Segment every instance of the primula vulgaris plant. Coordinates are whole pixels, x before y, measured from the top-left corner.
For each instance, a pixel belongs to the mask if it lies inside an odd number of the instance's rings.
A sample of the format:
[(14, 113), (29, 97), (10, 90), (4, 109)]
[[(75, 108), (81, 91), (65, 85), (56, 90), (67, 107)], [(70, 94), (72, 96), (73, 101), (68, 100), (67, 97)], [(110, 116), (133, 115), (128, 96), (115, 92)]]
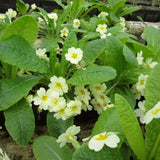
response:
[[(131, 7), (125, 5), (126, 0), (108, 1), (107, 6), (98, 1), (92, 1), (76, 0), (72, 2), (68, 1), (65, 5), (61, 1), (55, 0), (63, 8), (49, 13), (33, 4), (29, 10), (29, 5), (20, 0), (17, 0), (17, 12), (9, 9), (4, 16), (0, 16), (0, 57), (1, 67), (0, 74), (1, 78), (0, 83), (0, 111), (3, 111), (5, 118), (5, 127), (14, 140), (21, 146), (27, 145), (34, 133), (35, 123), (34, 113), (32, 109), (42, 112), (47, 111), (47, 124), (48, 130), (51, 136), (43, 136), (36, 139), (33, 145), (33, 152), (38, 160), (51, 159), (75, 160), (88, 159), (97, 159), (101, 160), (108, 159), (131, 159), (150, 160), (154, 159), (158, 160), (160, 156), (160, 129), (159, 125), (160, 109), (160, 95), (159, 93), (160, 85), (159, 81), (160, 77), (159, 69), (160, 53), (159, 41), (160, 43), (160, 31), (154, 27), (146, 26), (143, 35), (148, 45), (141, 44), (136, 41), (136, 37), (125, 32), (127, 28), (125, 20), (122, 16), (133, 12), (139, 8)], [(74, 124), (74, 117), (84, 112), (95, 110), (99, 116), (90, 136), (84, 139), (83, 145), (80, 145), (76, 136), (80, 131), (80, 127)], [(88, 16), (93, 9), (98, 9), (98, 15)], [(67, 144), (71, 142), (76, 151), (71, 151)], [(145, 131), (141, 131), (145, 126)]]

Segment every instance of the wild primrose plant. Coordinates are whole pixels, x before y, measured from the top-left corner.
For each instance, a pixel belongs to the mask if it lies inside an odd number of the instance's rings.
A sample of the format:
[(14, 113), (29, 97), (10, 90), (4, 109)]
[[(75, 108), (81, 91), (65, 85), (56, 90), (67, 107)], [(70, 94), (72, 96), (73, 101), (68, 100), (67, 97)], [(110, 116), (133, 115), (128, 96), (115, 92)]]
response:
[[(146, 26), (143, 35), (147, 45), (144, 45), (136, 41), (137, 37), (127, 33), (127, 23), (123, 16), (139, 9), (138, 7), (132, 7), (125, 5), (126, 0), (118, 0), (116, 1), (108, 0), (106, 5), (99, 1), (92, 1), (76, 0), (72, 2), (68, 0), (65, 4), (58, 0), (54, 1), (63, 8), (49, 13), (35, 4), (30, 6), (21, 0), (17, 0), (17, 12), (10, 9), (4, 15), (0, 17), (0, 85), (0, 111), (3, 111), (5, 118), (5, 126), (8, 132), (20, 146), (26, 146), (34, 134), (36, 114), (34, 114), (33, 110), (38, 113), (38, 118), (42, 119), (41, 112), (47, 113), (46, 121), (48, 130), (51, 136), (43, 136), (39, 137), (34, 141), (33, 148), (34, 155), (38, 160), (51, 159), (60, 160), (81, 160), (98, 159), (98, 160), (113, 159), (113, 160), (122, 159), (158, 160), (160, 156), (160, 129), (159, 125), (160, 119), (160, 85), (159, 81), (160, 59), (159, 52), (160, 32), (156, 27)], [(85, 139), (82, 144), (76, 136), (81, 132), (81, 127), (74, 124), (74, 118), (84, 113), (91, 114), (96, 111), (98, 118), (90, 136), (82, 137)], [(74, 147), (73, 152), (68, 146), (68, 142)], [(90, 14), (95, 8), (99, 14)]]

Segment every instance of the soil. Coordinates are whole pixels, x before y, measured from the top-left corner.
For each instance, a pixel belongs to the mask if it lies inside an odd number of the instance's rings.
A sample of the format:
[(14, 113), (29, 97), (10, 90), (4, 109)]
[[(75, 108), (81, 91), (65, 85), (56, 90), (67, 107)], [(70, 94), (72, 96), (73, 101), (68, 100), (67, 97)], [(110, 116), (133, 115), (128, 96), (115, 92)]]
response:
[[(31, 140), (30, 141), (27, 146), (23, 147), (20, 147), (12, 138), (5, 129), (0, 130), (0, 148), (8, 155), (11, 160), (36, 160), (36, 159), (33, 153), (32, 146), (34, 141), (37, 137), (45, 135), (49, 135), (48, 131), (47, 130), (47, 126), (44, 124), (38, 124), (40, 125), (36, 125), (35, 133)], [(94, 113), (85, 113), (81, 115), (76, 117), (75, 120), (75, 125), (81, 127), (81, 132), (77, 135), (78, 139), (78, 140), (82, 145), (82, 139), (90, 136), (92, 130), (97, 119), (98, 115)], [(74, 151), (73, 147), (69, 144), (68, 146)]]

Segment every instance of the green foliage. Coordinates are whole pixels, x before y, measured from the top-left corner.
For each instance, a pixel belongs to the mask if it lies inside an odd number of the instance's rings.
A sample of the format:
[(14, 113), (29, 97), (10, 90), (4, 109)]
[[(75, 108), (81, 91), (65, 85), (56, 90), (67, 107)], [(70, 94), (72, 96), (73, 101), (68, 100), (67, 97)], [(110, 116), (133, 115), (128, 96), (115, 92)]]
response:
[(146, 158), (145, 148), (144, 141), (141, 129), (136, 118), (134, 113), (129, 104), (121, 95), (116, 94), (115, 97), (115, 102), (116, 108), (118, 112), (120, 118), (120, 122), (122, 126), (123, 130), (124, 133), (130, 145), (130, 146), (136, 155), (138, 159), (145, 160)]
[(64, 148), (59, 148), (59, 144), (57, 143), (55, 138), (53, 137), (46, 136), (43, 136), (39, 137), (34, 141), (33, 146), (33, 150), (35, 157), (36, 155), (37, 160), (53, 160), (51, 159), (58, 160), (71, 160), (72, 158), (72, 152), (69, 148), (68, 146), (62, 147)]
[(10, 107), (20, 100), (23, 97), (28, 94), (28, 93), (32, 88), (40, 79), (40, 77), (34, 76), (27, 76), (23, 77), (17, 77), (13, 79), (10, 79), (0, 80), (0, 84), (1, 88), (0, 93), (0, 101), (1, 105), (0, 107), (0, 111), (4, 110)]
[(106, 146), (104, 146), (102, 150), (98, 152), (93, 151), (88, 148), (88, 144), (85, 144), (83, 145), (77, 150), (76, 151), (73, 155), (73, 160), (91, 160), (89, 159), (96, 160), (105, 160), (103, 159), (111, 160), (115, 159), (116, 160), (122, 160), (122, 158), (119, 150), (117, 149), (113, 149), (112, 147), (112, 149)]
[(112, 67), (106, 66), (89, 65), (85, 70), (81, 69), (74, 72), (73, 76), (69, 79), (68, 79), (67, 83), (74, 85), (79, 85), (94, 84), (99, 83), (106, 82), (115, 78), (116, 76), (116, 72)]
[(116, 69), (117, 73), (117, 75), (121, 75), (119, 74), (122, 73), (125, 67), (126, 63), (126, 62), (123, 55), (123, 45), (118, 38), (113, 37), (111, 36), (112, 37), (107, 37), (106, 40), (106, 50), (105, 52), (102, 56), (100, 60), (103, 62), (103, 65), (108, 65)]
[(34, 117), (32, 109), (26, 101), (25, 99), (22, 99), (13, 106), (10, 108), (4, 111), (5, 119), (5, 125), (9, 133), (17, 143), (21, 146), (25, 146), (29, 142), (32, 137), (34, 133), (35, 124), (34, 119)]
[(126, 61), (130, 64), (134, 66), (138, 67), (138, 63), (136, 58), (132, 51), (125, 45), (123, 48), (123, 54), (124, 56)]
[(157, 50), (155, 49), (159, 46), (160, 40), (160, 31), (156, 28), (152, 26), (149, 26), (145, 28), (144, 31), (144, 35), (146, 38), (147, 42), (147, 46), (151, 48), (152, 49)]
[(29, 8), (29, 4), (25, 4), (22, 0), (17, 0), (16, 7), (17, 5), (17, 11), (22, 15), (24, 15), (27, 11)]
[[(146, 92), (145, 96), (146, 100), (145, 103), (145, 107), (146, 111), (150, 110), (152, 108), (159, 102), (160, 98), (159, 89), (160, 91), (160, 85), (159, 81), (160, 75), (159, 71), (160, 69), (160, 64), (158, 64), (151, 71), (146, 83), (146, 87), (145, 92)], [(158, 148), (160, 145), (160, 129), (159, 122), (160, 124), (160, 119), (154, 119), (151, 123), (147, 124), (145, 128), (146, 128), (145, 141), (147, 157), (148, 157), (148, 160), (154, 159), (157, 153), (158, 155)]]
[(103, 132), (114, 132), (118, 133), (123, 134), (122, 128), (119, 120), (119, 116), (117, 112), (115, 107), (111, 108), (110, 108), (105, 111), (99, 116), (98, 120), (95, 124), (94, 129), (93, 127), (92, 133), (91, 135), (93, 136)]
[(94, 62), (96, 58), (98, 58), (101, 53), (103, 52), (106, 47), (105, 39), (97, 39), (99, 40), (94, 40), (87, 43), (85, 46), (83, 54), (83, 60), (84, 60), (86, 65), (87, 65)]
[(35, 51), (25, 39), (17, 35), (18, 36), (12, 36), (4, 40), (1, 40), (0, 43), (0, 60), (9, 64), (19, 66), (17, 67), (22, 68), (31, 71), (37, 71), (41, 73), (47, 72), (48, 68), (46, 64), (42, 59), (41, 61), (37, 55), (36, 57)]
[(1, 35), (0, 40), (4, 40), (14, 35), (18, 35), (22, 37), (27, 41), (28, 41), (29, 44), (33, 44), (37, 38), (38, 32), (38, 25), (36, 21), (33, 17), (29, 16), (23, 16), (19, 18), (9, 25), (8, 25), (4, 31), (2, 37)]
[(68, 119), (64, 121), (65, 120), (59, 119), (57, 121), (57, 119), (53, 117), (53, 113), (48, 113), (47, 116), (47, 123), (48, 131), (50, 134), (52, 136), (56, 138), (58, 138), (58, 136), (65, 132), (67, 129), (68, 128), (72, 125), (73, 125), (73, 118)]
[(111, 97), (112, 103), (116, 104), (115, 103), (115, 95), (116, 93), (124, 97), (128, 102), (132, 108), (133, 109), (134, 109), (136, 105), (136, 101), (135, 96), (131, 90), (125, 87), (116, 87), (109, 93), (110, 95), (110, 99)]

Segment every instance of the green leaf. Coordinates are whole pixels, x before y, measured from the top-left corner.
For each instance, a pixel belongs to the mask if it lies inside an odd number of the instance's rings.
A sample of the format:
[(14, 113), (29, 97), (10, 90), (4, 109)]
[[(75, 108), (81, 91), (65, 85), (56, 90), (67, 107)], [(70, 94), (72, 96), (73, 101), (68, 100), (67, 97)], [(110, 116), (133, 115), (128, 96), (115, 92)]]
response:
[(157, 50), (155, 49), (159, 46), (160, 40), (160, 33), (159, 29), (155, 28), (157, 27), (150, 26), (146, 26), (148, 27), (145, 27), (144, 31), (144, 35), (146, 39), (147, 43), (147, 46), (155, 50)]
[(40, 77), (34, 76), (27, 76), (23, 77), (17, 77), (13, 79), (4, 79), (0, 80), (0, 111), (4, 110), (15, 104), (17, 102), (29, 92), (32, 88), (40, 79)]
[(140, 7), (136, 6), (134, 7), (130, 7), (124, 10), (119, 16), (121, 17), (125, 15), (130, 14), (136, 11), (140, 10)]
[(17, 7), (17, 11), (22, 15), (24, 15), (27, 11), (29, 8), (29, 4), (25, 4), (22, 0), (17, 0), (16, 7)]
[(123, 27), (120, 25), (116, 25), (118, 26), (114, 26), (107, 29), (107, 32), (112, 34), (113, 35), (117, 34), (118, 33), (122, 30)]
[(77, 45), (77, 37), (75, 33), (76, 32), (70, 32), (64, 42), (62, 53), (61, 64), (61, 71), (62, 69), (61, 73), (63, 77), (64, 76), (66, 72), (67, 64), (70, 63), (66, 60), (65, 55), (67, 52), (68, 54), (68, 49), (72, 47), (75, 47), (76, 49)]
[(129, 39), (127, 42), (127, 43), (132, 44), (136, 52), (140, 52), (142, 49), (143, 53), (143, 56), (144, 58), (153, 57), (153, 50), (148, 47), (133, 40)]
[(106, 43), (105, 39), (96, 39), (98, 40), (94, 40), (87, 43), (84, 49), (83, 56), (83, 60), (85, 61), (86, 65), (95, 61), (95, 59), (99, 57), (100, 54), (104, 51), (106, 47)]
[(117, 149), (110, 148), (106, 146), (102, 147), (104, 148), (98, 152), (96, 152), (92, 150), (91, 151), (88, 147), (88, 144), (83, 144), (85, 145), (82, 145), (79, 149), (74, 152), (73, 156), (73, 160), (122, 160), (122, 158), (119, 150)]
[(67, 79), (67, 83), (74, 85), (79, 85), (94, 84), (99, 83), (106, 82), (115, 78), (116, 76), (116, 72), (112, 67), (106, 66), (89, 65), (85, 70), (80, 69), (74, 72), (73, 76), (68, 80)]
[(21, 146), (25, 146), (29, 142), (32, 137), (34, 133), (35, 124), (34, 119), (34, 115), (32, 109), (26, 101), (27, 100), (23, 99), (17, 103), (13, 106), (7, 110), (4, 111), (5, 119), (5, 125), (9, 133), (17, 143)]
[(45, 48), (47, 52), (50, 52), (51, 48), (51, 46), (54, 46), (52, 47), (57, 48), (57, 43), (58, 39), (53, 37), (54, 36), (48, 35), (43, 39), (42, 38), (41, 47), (41, 48)]
[(31, 71), (37, 71), (41, 73), (47, 72), (48, 68), (45, 62), (38, 57), (35, 52), (35, 51), (25, 39), (19, 36), (13, 36), (8, 38), (4, 40), (1, 40), (0, 43), (0, 60), (1, 60), (9, 64), (19, 66), (17, 67), (22, 68)]
[(107, 65), (107, 63), (110, 67), (111, 66), (116, 69), (118, 75), (123, 72), (124, 68), (125, 68), (126, 62), (123, 55), (123, 45), (121, 41), (117, 38), (110, 36), (106, 38), (106, 50), (105, 55), (104, 53), (101, 59), (101, 60), (103, 63), (103, 65)]
[(136, 58), (132, 51), (129, 49), (131, 48), (129, 48), (125, 45), (123, 48), (123, 54), (127, 62), (131, 64), (132, 65), (137, 67), (138, 65), (137, 59)]
[(147, 156), (148, 160), (152, 160), (156, 158), (156, 154), (157, 155), (159, 154), (160, 156), (160, 124), (159, 126), (160, 122), (160, 119), (153, 119), (150, 123), (145, 126), (146, 131), (145, 136), (145, 140), (146, 154), (146, 158)]
[(56, 138), (58, 138), (58, 136), (65, 132), (69, 126), (70, 127), (72, 124), (73, 126), (73, 118), (70, 118), (66, 120), (62, 120), (62, 119), (57, 120), (57, 119), (53, 117), (53, 113), (50, 113), (50, 111), (47, 115), (47, 123), (48, 131), (50, 135)]
[(37, 160), (71, 160), (72, 158), (72, 154), (73, 154), (71, 150), (67, 147), (69, 146), (64, 146), (63, 148), (59, 148), (59, 144), (57, 143), (55, 138), (53, 137), (46, 136), (42, 136), (40, 137), (39, 137), (34, 141), (33, 146), (33, 152)]
[(82, 19), (81, 21), (80, 19), (81, 28), (84, 29), (89, 30), (87, 31), (92, 31), (92, 29), (91, 25), (89, 25), (86, 21)]
[(79, 18), (77, 17), (75, 17), (77, 12), (77, 11), (81, 5), (82, 4), (84, 3), (84, 0), (77, 0), (73, 1), (73, 3), (71, 9), (71, 17), (73, 21), (75, 18)]
[(146, 101), (145, 102), (145, 107), (146, 111), (147, 111), (154, 107), (160, 100), (160, 93), (159, 95), (160, 85), (159, 81), (160, 77), (160, 71), (159, 73), (160, 68), (160, 64), (157, 64), (151, 71), (148, 78), (147, 79), (146, 85), (145, 88), (145, 97)]
[(4, 31), (2, 37), (0, 37), (0, 40), (3, 40), (13, 35), (18, 35), (22, 37), (31, 44), (33, 44), (37, 38), (38, 32), (38, 25), (36, 21), (33, 17), (29, 16), (23, 16), (19, 18), (10, 24)]
[(65, 5), (63, 4), (61, 0), (53, 0), (64, 9), (65, 9)]
[(99, 116), (98, 120), (95, 124), (94, 128), (93, 128), (91, 136), (93, 136), (103, 132), (117, 132), (121, 134), (123, 133), (123, 131), (119, 120), (119, 116), (117, 112), (115, 107), (111, 108), (110, 108), (106, 110)]
[(136, 117), (131, 107), (127, 101), (120, 95), (116, 94), (115, 96), (115, 100), (116, 108), (118, 112), (120, 118), (120, 122), (122, 126), (124, 133), (131, 147), (138, 159), (142, 160), (146, 160), (145, 155), (145, 148), (144, 141), (141, 129), (138, 122)]
[(111, 91), (110, 96), (110, 97), (112, 101), (112, 103), (115, 103), (115, 94), (117, 93), (124, 97), (128, 102), (130, 105), (132, 109), (134, 109), (136, 105), (136, 101), (135, 96), (131, 90), (125, 87), (121, 86), (119, 87), (113, 87), (115, 88)]
[[(160, 77), (160, 71), (159, 73), (160, 68), (160, 64), (157, 64), (151, 71), (147, 80), (145, 88), (145, 99), (146, 99), (145, 103), (145, 107), (146, 111), (147, 111), (153, 108), (160, 100), (160, 93), (159, 95), (160, 85), (159, 81)], [(145, 127), (146, 129), (146, 133), (145, 137), (146, 137), (145, 141), (147, 157), (149, 157), (149, 160), (151, 160), (155, 155), (157, 151), (156, 151), (158, 148), (158, 144), (160, 147), (160, 119), (154, 119)], [(159, 153), (160, 155), (160, 152)]]

